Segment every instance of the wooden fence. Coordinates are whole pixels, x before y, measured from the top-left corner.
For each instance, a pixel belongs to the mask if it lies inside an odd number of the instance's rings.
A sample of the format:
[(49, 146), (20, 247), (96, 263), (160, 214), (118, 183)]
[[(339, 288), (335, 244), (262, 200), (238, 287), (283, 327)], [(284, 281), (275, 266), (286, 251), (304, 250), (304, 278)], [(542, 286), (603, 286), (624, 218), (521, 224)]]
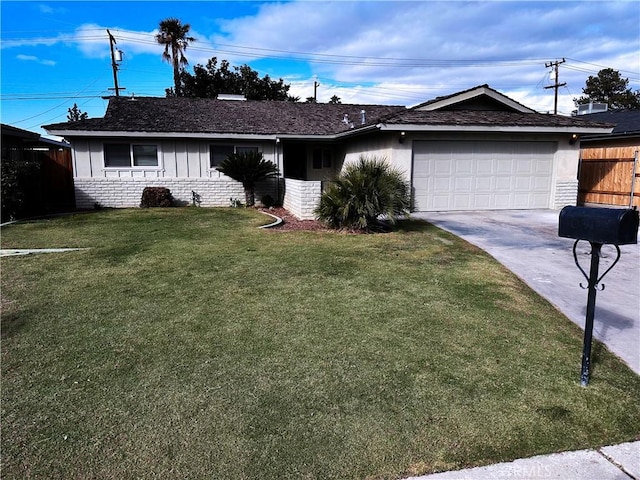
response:
[(635, 146), (595, 147), (587, 147), (582, 149), (579, 176), (579, 188), (578, 203), (583, 204), (587, 203), (629, 206), (631, 195), (633, 190), (633, 205), (640, 207), (640, 161), (635, 160), (640, 153), (640, 145)]
[(58, 149), (53, 147), (41, 153), (42, 187), (46, 209), (52, 211), (68, 211), (75, 209), (75, 202), (71, 150), (67, 148), (63, 149)]

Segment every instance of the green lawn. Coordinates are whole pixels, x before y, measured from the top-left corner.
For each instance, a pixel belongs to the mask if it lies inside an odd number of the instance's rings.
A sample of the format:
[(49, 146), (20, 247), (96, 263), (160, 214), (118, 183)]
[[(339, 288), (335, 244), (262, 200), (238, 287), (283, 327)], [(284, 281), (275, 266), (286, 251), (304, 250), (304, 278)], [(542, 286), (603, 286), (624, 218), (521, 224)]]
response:
[(375, 235), (266, 231), (255, 228), (271, 220), (252, 209), (184, 209), (110, 210), (2, 227), (2, 248), (55, 247), (91, 247), (84, 251), (2, 258), (2, 478), (130, 478), (307, 479), (392, 478), (496, 462), (555, 451), (584, 448), (632, 440), (640, 434), (640, 378), (597, 343), (590, 385), (584, 389), (579, 383), (582, 336), (579, 329), (486, 254), (427, 223), (403, 222), (399, 232)]

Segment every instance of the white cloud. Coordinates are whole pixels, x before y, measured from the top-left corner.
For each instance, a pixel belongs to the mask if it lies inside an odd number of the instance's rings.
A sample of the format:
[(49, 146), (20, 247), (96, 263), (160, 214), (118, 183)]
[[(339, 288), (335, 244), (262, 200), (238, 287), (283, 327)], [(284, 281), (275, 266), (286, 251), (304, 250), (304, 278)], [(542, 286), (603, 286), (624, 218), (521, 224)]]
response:
[(55, 9), (50, 6), (46, 4), (38, 4), (37, 7), (40, 12), (46, 14), (50, 14), (54, 13)]
[[(543, 89), (551, 84), (545, 62), (567, 57), (567, 62), (560, 67), (560, 82), (567, 82), (567, 87), (559, 90), (559, 111), (569, 113), (573, 108), (573, 97), (579, 97), (587, 77), (606, 67), (618, 69), (631, 80), (632, 88), (640, 87), (640, 58), (637, 54), (637, 6), (630, 2), (292, 2), (263, 5), (256, 16), (228, 20), (221, 24), (221, 34), (211, 37), (215, 44), (250, 46), (261, 46), (251, 54), (269, 56), (274, 50), (317, 54), (311, 64), (313, 73), (346, 85), (331, 87), (344, 101), (402, 103), (407, 95), (402, 86), (423, 87), (423, 100), (485, 83), (538, 110), (553, 110), (553, 89)], [(312, 80), (292, 85), (291, 92), (304, 99), (312, 94)], [(319, 100), (324, 96), (324, 84), (319, 91)], [(393, 59), (416, 59), (402, 62)]]
[(18, 54), (16, 57), (18, 60), (25, 61), (35, 62), (43, 65), (50, 66), (55, 66), (57, 62), (50, 60), (43, 60), (35, 56), (31, 55)]
[[(73, 40), (82, 54), (90, 58), (105, 58), (110, 56), (110, 45), (107, 30), (111, 32), (116, 42), (115, 48), (122, 51), (126, 59), (137, 55), (150, 54), (160, 58), (164, 47), (155, 42), (155, 36), (158, 32), (157, 28), (150, 31), (137, 31), (122, 29), (115, 27), (107, 27), (96, 24), (84, 24), (76, 30)], [(213, 55), (213, 46), (207, 41), (205, 37), (192, 30), (189, 34), (196, 38), (195, 42), (189, 45), (186, 54), (190, 64), (205, 63)]]

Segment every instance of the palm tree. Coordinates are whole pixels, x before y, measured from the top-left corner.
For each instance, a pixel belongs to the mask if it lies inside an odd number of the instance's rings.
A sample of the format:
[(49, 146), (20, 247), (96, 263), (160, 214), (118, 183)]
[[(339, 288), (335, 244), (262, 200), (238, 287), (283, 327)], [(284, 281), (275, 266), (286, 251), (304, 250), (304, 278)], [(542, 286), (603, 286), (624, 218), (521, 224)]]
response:
[(380, 218), (384, 218), (388, 224), (393, 225), (398, 217), (407, 215), (411, 204), (410, 187), (402, 172), (392, 167), (382, 158), (377, 157), (369, 158), (361, 156), (358, 162), (350, 163), (344, 167), (343, 172), (332, 181), (321, 196), (320, 203), (315, 212), (318, 219), (327, 224), (332, 228), (367, 231), (374, 231), (386, 228), (386, 225), (380, 222)]
[(272, 162), (264, 159), (262, 153), (255, 151), (247, 151), (240, 153), (235, 153), (231, 154), (216, 167), (217, 170), (231, 178), (242, 183), (245, 193), (246, 206), (252, 206), (255, 204), (255, 183), (277, 175), (278, 171), (277, 166)]
[(175, 91), (175, 95), (180, 96), (180, 67), (188, 64), (188, 61), (184, 54), (188, 45), (197, 39), (188, 35), (190, 28), (190, 24), (182, 24), (180, 20), (175, 18), (168, 18), (161, 21), (159, 25), (159, 33), (155, 36), (156, 42), (164, 46), (164, 51), (162, 55), (163, 60), (173, 64), (173, 71)]

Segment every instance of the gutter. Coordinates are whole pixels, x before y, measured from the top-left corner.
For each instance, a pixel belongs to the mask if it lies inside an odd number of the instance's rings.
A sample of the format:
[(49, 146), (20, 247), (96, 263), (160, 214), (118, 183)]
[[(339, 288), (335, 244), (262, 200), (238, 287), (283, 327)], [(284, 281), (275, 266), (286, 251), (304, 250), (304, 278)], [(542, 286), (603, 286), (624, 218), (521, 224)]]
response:
[(613, 132), (613, 127), (589, 127), (567, 126), (554, 127), (536, 126), (493, 126), (471, 125), (426, 125), (408, 124), (404, 125), (398, 124), (378, 124), (381, 131), (399, 132), (401, 131), (410, 132), (509, 132), (532, 133), (551, 133), (592, 134), (607, 134)]
[(243, 140), (260, 140), (264, 141), (291, 140), (331, 141), (378, 131), (401, 132), (469, 132), (530, 133), (558, 133), (604, 135), (610, 134), (615, 127), (545, 126), (494, 126), (472, 125), (435, 125), (413, 124), (394, 124), (378, 123), (334, 134), (323, 135), (305, 134), (241, 134), (237, 133), (161, 132), (127, 131), (47, 130), (49, 134), (68, 138), (73, 137), (87, 137), (136, 138), (142, 137), (151, 138), (174, 138), (215, 139), (228, 140), (232, 139)]
[(67, 138), (74, 137), (114, 137), (127, 138), (131, 137), (162, 138), (199, 138), (214, 139), (218, 138), (223, 139), (262, 140), (275, 141), (279, 136), (275, 134), (248, 134), (226, 133), (175, 132), (156, 132), (134, 131), (100, 131), (78, 130), (47, 130), (49, 134)]

